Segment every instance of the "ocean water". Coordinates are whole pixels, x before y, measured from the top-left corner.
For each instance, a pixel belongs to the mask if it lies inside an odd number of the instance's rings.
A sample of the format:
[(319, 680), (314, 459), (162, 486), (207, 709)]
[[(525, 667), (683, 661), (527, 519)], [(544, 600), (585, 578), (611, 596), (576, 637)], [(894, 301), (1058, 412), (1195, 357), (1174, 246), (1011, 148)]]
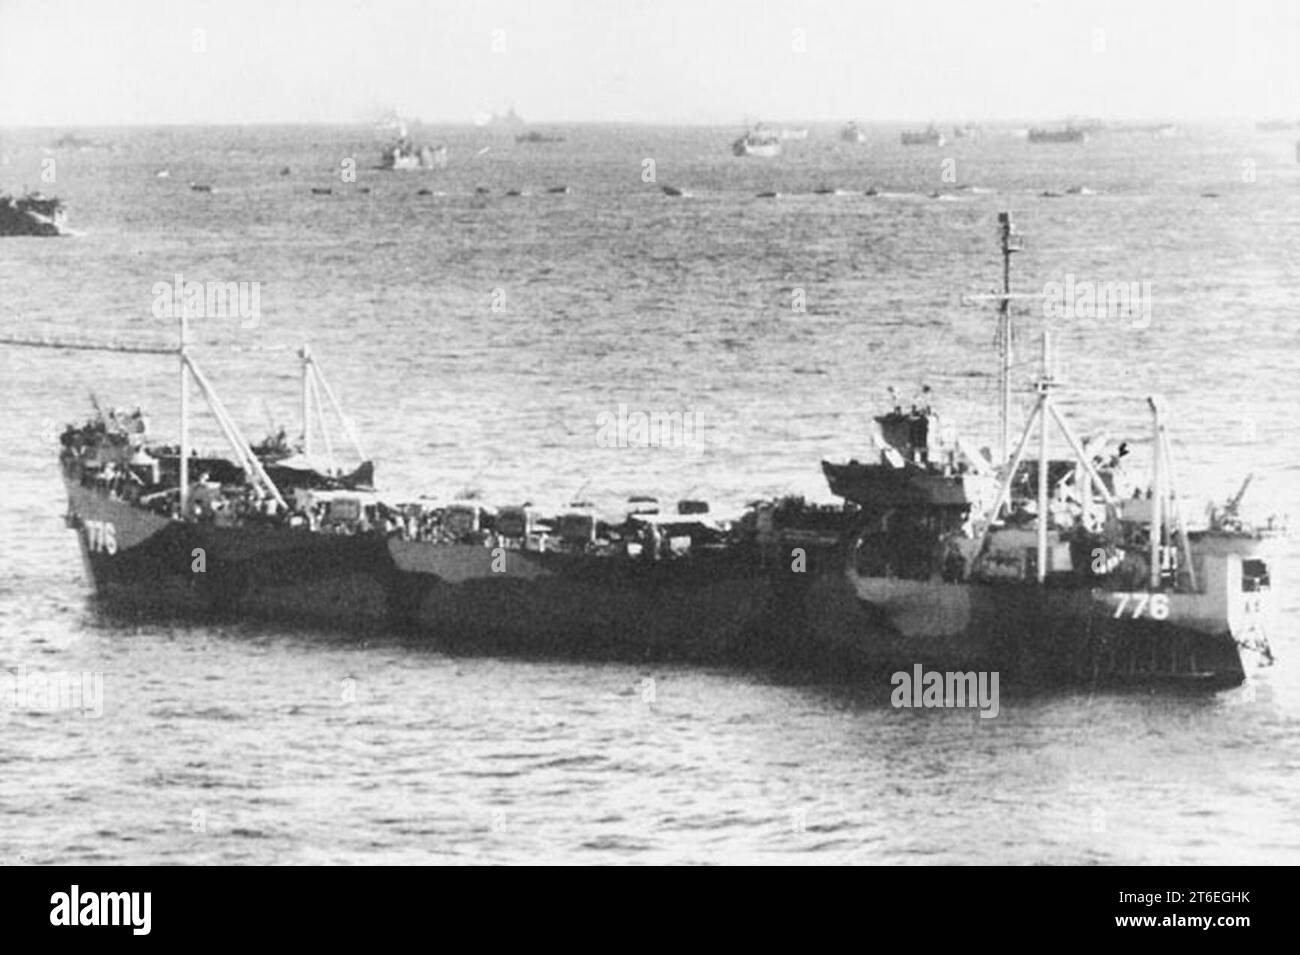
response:
[[(930, 384), (936, 405), (982, 444), (996, 439), (993, 310), (960, 299), (997, 286), (996, 213), (1010, 209), (1025, 241), (1013, 269), (1017, 290), (1035, 294), (1054, 281), (1149, 283), (1151, 309), (1139, 315), (1050, 319), (1063, 400), (1079, 431), (1140, 439), (1150, 430), (1145, 395), (1164, 394), (1171, 410), (1181, 487), (1191, 498), (1225, 498), (1253, 471), (1247, 511), (1300, 515), (1296, 294), (1300, 286), (1300, 169), (1291, 135), (1196, 127), (1171, 140), (1114, 131), (1083, 145), (1032, 145), (1002, 134), (942, 147), (902, 147), (891, 128), (854, 147), (823, 126), (772, 161), (731, 157), (732, 129), (589, 126), (563, 129), (565, 143), (517, 145), (508, 131), (450, 128), (418, 131), (451, 147), (446, 170), (392, 174), (374, 169), (382, 142), (366, 127), (83, 129), (94, 148), (49, 149), (62, 130), (0, 130), (0, 188), (40, 187), (67, 200), (74, 239), (0, 241), (0, 335), (60, 335), (156, 344), (175, 342), (176, 322), (154, 315), (157, 282), (258, 282), (260, 319), (200, 318), (190, 324), (196, 353), (231, 411), (253, 438), (298, 418), (297, 348), (309, 341), (390, 489), (448, 494), (471, 487), (496, 500), (697, 496), (725, 502), (781, 492), (824, 498), (818, 460), (868, 452), (867, 427), (894, 385), (905, 397)], [(1300, 858), (1300, 617), (1293, 546), (1280, 561), (1276, 662), (1238, 690), (1214, 694), (1070, 691), (1003, 695), (996, 720), (965, 710), (894, 710), (882, 688), (742, 671), (446, 656), (432, 648), (257, 625), (217, 627), (124, 624), (97, 613), (63, 509), (56, 434), (99, 402), (148, 408), (159, 435), (176, 433), (176, 370), (166, 357), (0, 348), (0, 663), (9, 672), (102, 674), (101, 715), (23, 705), (0, 707), (0, 860), (10, 863), (612, 862), (1101, 863), (1297, 862)], [(698, 433), (688, 447), (603, 447), (598, 422), (620, 407), (695, 414)], [(1018, 408), (1037, 363), (1043, 308), (1027, 298), (1017, 322)], [(221, 445), (207, 418), (195, 425), (199, 444)]]

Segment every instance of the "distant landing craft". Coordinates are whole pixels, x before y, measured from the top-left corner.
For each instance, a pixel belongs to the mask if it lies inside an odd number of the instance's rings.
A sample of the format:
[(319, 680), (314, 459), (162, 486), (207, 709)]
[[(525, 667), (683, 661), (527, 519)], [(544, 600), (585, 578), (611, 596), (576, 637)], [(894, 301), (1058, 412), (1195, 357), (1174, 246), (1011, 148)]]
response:
[(1032, 128), (1028, 130), (1027, 137), (1029, 142), (1039, 144), (1050, 143), (1078, 143), (1087, 142), (1090, 137), (1088, 130), (1079, 127), (1068, 126), (1060, 129)]
[(526, 133), (516, 135), (515, 142), (522, 144), (545, 144), (560, 143), (565, 141), (565, 136), (554, 134), (548, 134), (533, 130)]
[(923, 131), (905, 131), (901, 133), (900, 140), (903, 145), (920, 145), (943, 146), (946, 142), (944, 134), (932, 124)]
[(55, 237), (67, 234), (65, 205), (62, 200), (35, 192), (16, 197), (8, 194), (0, 194), (0, 236), (30, 236)]
[(866, 136), (857, 123), (852, 121), (845, 125), (841, 131), (840, 136), (841, 140), (856, 144), (861, 144), (865, 142)]
[(765, 158), (772, 158), (780, 155), (782, 150), (780, 137), (762, 127), (758, 126), (752, 129), (734, 142), (732, 147), (734, 155)]

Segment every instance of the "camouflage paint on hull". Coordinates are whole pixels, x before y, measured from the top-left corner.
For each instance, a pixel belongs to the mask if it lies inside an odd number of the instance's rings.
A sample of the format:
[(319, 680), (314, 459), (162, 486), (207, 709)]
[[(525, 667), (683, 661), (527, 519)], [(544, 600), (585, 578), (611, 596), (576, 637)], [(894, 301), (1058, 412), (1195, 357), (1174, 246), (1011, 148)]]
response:
[[(381, 626), (388, 617), (388, 583), (394, 574), (382, 539), (314, 534), (301, 530), (270, 526), (224, 527), (173, 521), (69, 481), (69, 523), (77, 530), (83, 557), (100, 598), (119, 609), (145, 614), (242, 616), (344, 627)], [(104, 527), (111, 528), (112, 544), (107, 543)]]
[(588, 656), (714, 661), (742, 659), (763, 649), (757, 631), (764, 620), (768, 588), (766, 573), (754, 550), (741, 546), (669, 560), (501, 549), (465, 544), (439, 544), (394, 540), (388, 542), (407, 589), (408, 622), (422, 631), (445, 634), (458, 641), (475, 641), (495, 646), (518, 643), (520, 649), (565, 654), (576, 651)]
[[(606, 659), (647, 659), (721, 663), (759, 661), (784, 654), (759, 628), (770, 612), (768, 575), (754, 548), (739, 547), (660, 561), (611, 556), (502, 550), (480, 545), (414, 542), (374, 535), (331, 535), (274, 525), (226, 527), (173, 521), (69, 480), (69, 523), (76, 528), (88, 573), (104, 603), (136, 614), (265, 619), (349, 629), (398, 631), (453, 649)], [(203, 549), (203, 572), (196, 571), (196, 549)], [(111, 526), (111, 546), (104, 530)]]
[(1236, 686), (1246, 678), (1241, 652), (1251, 633), (1265, 629), (1258, 600), (1229, 586), (1240, 574), (1240, 560), (1228, 560), (1220, 569), (1222, 579), (1206, 580), (1203, 594), (1166, 593), (1167, 613), (1161, 620), (1137, 609), (1142, 594), (1127, 595), (1093, 587), (1039, 585), (1035, 582), (955, 583), (858, 576), (843, 553), (828, 549), (817, 555), (813, 574), (789, 575), (790, 617), (806, 630), (807, 641), (841, 652), (871, 671), (909, 670), (916, 664), (939, 670), (993, 669), (1021, 684), (1190, 682), (1210, 686)]

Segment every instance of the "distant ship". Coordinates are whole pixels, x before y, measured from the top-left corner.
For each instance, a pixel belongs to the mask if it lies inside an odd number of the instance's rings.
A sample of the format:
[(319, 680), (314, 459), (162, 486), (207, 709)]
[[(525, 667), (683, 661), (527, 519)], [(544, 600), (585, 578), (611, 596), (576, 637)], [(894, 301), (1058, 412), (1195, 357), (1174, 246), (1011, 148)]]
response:
[(395, 141), (382, 152), (379, 168), (386, 170), (413, 170), (446, 167), (448, 160), (448, 149), (444, 146), (417, 145), (409, 137), (403, 124)]
[(1173, 123), (1154, 123), (1152, 124), (1113, 124), (1107, 127), (1107, 132), (1122, 134), (1140, 134), (1149, 135), (1155, 139), (1166, 139), (1182, 137), (1184, 133), (1181, 127)]
[(516, 143), (541, 144), (559, 143), (566, 141), (566, 136), (544, 133), (534, 130), (521, 134), (515, 136)]
[(1256, 130), (1260, 132), (1273, 132), (1288, 131), (1300, 129), (1300, 121), (1290, 120), (1281, 120), (1275, 119), (1256, 123)]
[(91, 139), (71, 133), (68, 133), (61, 136), (53, 143), (51, 148), (61, 149), (65, 148), (70, 149), (87, 149), (100, 148), (100, 144)]
[(780, 156), (782, 149), (780, 136), (761, 126), (753, 128), (733, 143), (732, 148), (734, 155), (767, 158)]
[(784, 127), (778, 130), (778, 136), (781, 140), (802, 141), (807, 140), (809, 133), (808, 129), (804, 128), (786, 128)]
[(954, 139), (960, 139), (973, 140), (979, 138), (982, 132), (981, 128), (974, 124), (967, 124), (960, 126), (955, 126), (952, 131)]
[(866, 142), (866, 135), (859, 126), (857, 122), (851, 121), (842, 128), (840, 135), (841, 140), (856, 144), (860, 144)]
[(473, 120), (474, 125), (481, 127), (507, 127), (511, 128), (523, 126), (526, 122), (517, 113), (512, 103), (504, 114), (487, 111), (476, 113)]
[(922, 145), (943, 146), (946, 142), (944, 135), (936, 126), (930, 125), (925, 130), (917, 131), (903, 131), (900, 136), (902, 145)]
[[(1271, 611), (1271, 555), (1282, 528), (1247, 525), (1236, 513), (1245, 490), (1202, 526), (1194, 526), (1177, 492), (1166, 413), (1159, 399), (1151, 399), (1151, 483), (1133, 479), (1124, 468), (1128, 444), (1079, 440), (1056, 405), (1046, 337), (1036, 403), (1017, 441), (1008, 438), (1010, 285), (1000, 294), (1003, 381), (1002, 454), (999, 460), (964, 441), (923, 401), (879, 415), (881, 457), (875, 462), (822, 463), (830, 489), (857, 509), (846, 511), (848, 549), (822, 558), (827, 571), (809, 582), (803, 609), (816, 632), (883, 667), (984, 667), (1009, 671), (1027, 682), (1186, 682), (1218, 687), (1236, 685), (1246, 678), (1242, 654), (1271, 663), (1267, 633)], [(1004, 262), (1016, 249), (1008, 215), (1002, 214)], [(1057, 431), (1064, 455), (1049, 451), (1049, 430)], [(847, 589), (833, 570), (842, 565)]]
[(1070, 126), (1058, 129), (1036, 128), (1028, 129), (1027, 140), (1032, 143), (1079, 143), (1088, 141), (1090, 137), (1088, 131), (1080, 127)]
[(0, 194), (0, 236), (37, 236), (50, 237), (67, 235), (65, 204), (59, 199), (36, 192), (17, 197), (9, 194)]

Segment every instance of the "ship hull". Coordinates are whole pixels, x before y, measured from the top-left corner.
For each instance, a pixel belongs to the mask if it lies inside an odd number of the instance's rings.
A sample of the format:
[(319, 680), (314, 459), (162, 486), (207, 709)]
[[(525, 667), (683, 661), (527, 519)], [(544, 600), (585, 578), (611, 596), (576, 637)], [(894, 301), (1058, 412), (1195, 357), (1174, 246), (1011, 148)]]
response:
[(379, 169), (389, 171), (410, 171), (445, 167), (448, 163), (448, 150), (444, 147), (431, 148), (426, 147), (416, 153), (407, 153), (399, 155), (385, 154), (381, 159)]
[(101, 602), (115, 610), (141, 615), (243, 617), (350, 628), (382, 625), (387, 617), (387, 591), (393, 572), (382, 540), (359, 536), (326, 535), (270, 525), (230, 527), (173, 521), (68, 481), (69, 523), (77, 532), (83, 560)]
[(774, 158), (781, 155), (782, 149), (779, 142), (770, 142), (756, 143), (744, 140), (739, 140), (733, 146), (733, 154), (739, 157)]
[(262, 620), (392, 635), (466, 653), (495, 652), (583, 658), (721, 663), (786, 659), (788, 649), (761, 630), (771, 612), (767, 571), (755, 550), (743, 546), (661, 561), (605, 556), (524, 551), (469, 544), (435, 544), (373, 534), (337, 535), (275, 525), (219, 526), (178, 521), (152, 513), (68, 479), (69, 523), (77, 532), (85, 567), (103, 607), (138, 617), (182, 617)]
[(1006, 681), (1030, 685), (1175, 682), (1231, 687), (1246, 677), (1240, 649), (1264, 629), (1259, 596), (1235, 592), (1230, 583), (1241, 576), (1240, 557), (1229, 557), (1221, 580), (1207, 580), (1202, 594), (1168, 594), (1168, 613), (1162, 620), (1137, 610), (1139, 597), (1094, 588), (1046, 587), (1030, 582), (964, 583), (865, 576), (854, 569), (841, 542), (785, 539), (774, 547), (740, 545), (664, 560), (410, 541), (374, 534), (327, 534), (275, 525), (220, 526), (179, 521), (149, 512), (69, 479), (69, 517), (100, 604), (141, 618), (182, 617), (262, 620), (399, 636), (455, 652), (797, 667), (846, 675), (908, 670), (917, 664), (943, 670), (997, 670)]
[(12, 211), (0, 205), (0, 236), (13, 237), (25, 236), (30, 237), (60, 237), (68, 234), (63, 216), (49, 217), (33, 212), (22, 212)]
[(1082, 143), (1088, 141), (1088, 134), (1083, 130), (1049, 131), (1030, 130), (1027, 135), (1029, 143), (1042, 144)]
[(715, 662), (761, 657), (766, 646), (757, 631), (764, 620), (769, 589), (765, 572), (756, 555), (742, 547), (680, 560), (655, 561), (617, 556), (603, 557), (392, 540), (390, 544), (403, 579), (406, 626), (453, 641), (551, 654)]
[[(1150, 594), (1113, 592), (1098, 587), (1043, 586), (1034, 581), (952, 582), (860, 576), (841, 555), (828, 550), (797, 592), (799, 619), (809, 639), (873, 672), (908, 671), (917, 664), (940, 670), (998, 670), (1006, 680), (1024, 685), (1178, 683), (1227, 688), (1246, 679), (1243, 649), (1267, 644), (1251, 638), (1268, 630), (1259, 595), (1240, 594), (1210, 581), (1202, 594), (1165, 593), (1157, 610)], [(1224, 575), (1240, 575), (1240, 563), (1231, 564)]]

